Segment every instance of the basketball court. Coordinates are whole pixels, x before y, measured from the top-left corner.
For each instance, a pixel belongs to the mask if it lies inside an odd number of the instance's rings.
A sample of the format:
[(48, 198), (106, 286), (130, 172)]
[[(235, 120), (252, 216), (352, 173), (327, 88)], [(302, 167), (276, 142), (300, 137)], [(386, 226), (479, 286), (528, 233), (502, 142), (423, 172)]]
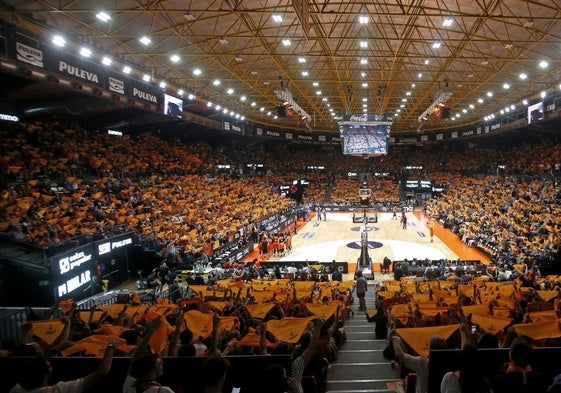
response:
[[(394, 218), (392, 212), (381, 212), (376, 215), (376, 222), (369, 221), (366, 225), (366, 231), (368, 235), (368, 253), (374, 264), (375, 271), (380, 271), (381, 262), (386, 256), (392, 260), (422, 260), (426, 259), (435, 260), (445, 259), (452, 260), (480, 260), (488, 263), (489, 258), (474, 248), (468, 247), (453, 233), (437, 223), (432, 243), (427, 225), (428, 219), (420, 212), (406, 212), (407, 221), (405, 230), (400, 220), (400, 214)], [(308, 222), (299, 222), (297, 234), (293, 235), (292, 242), (293, 250), (283, 256), (272, 256), (267, 260), (287, 262), (294, 261), (349, 262), (349, 272), (354, 272), (361, 249), (361, 233), (365, 223), (353, 222), (353, 212), (328, 212), (326, 221), (318, 220), (314, 214)], [(249, 261), (257, 255), (253, 253), (245, 259)]]

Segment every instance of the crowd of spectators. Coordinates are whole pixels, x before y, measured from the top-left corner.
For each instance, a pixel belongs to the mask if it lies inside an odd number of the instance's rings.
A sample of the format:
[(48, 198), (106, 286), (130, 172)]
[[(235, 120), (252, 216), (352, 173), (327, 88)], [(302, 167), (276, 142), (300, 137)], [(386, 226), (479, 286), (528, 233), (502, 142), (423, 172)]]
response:
[(158, 243), (197, 252), (206, 244), (253, 232), (255, 223), (296, 203), (280, 194), (280, 186), (287, 186), (297, 179), (310, 181), (302, 200), (310, 206), (358, 201), (359, 181), (348, 180), (348, 173), (367, 174), (373, 200), (393, 203), (404, 199), (399, 184), (413, 172), (404, 170), (405, 165), (417, 167), (415, 176), (447, 186), (444, 193), (427, 201), (426, 212), (439, 219), (456, 232), (467, 244), (479, 247), (497, 258), (549, 257), (559, 251), (558, 199), (560, 195), (557, 179), (561, 173), (561, 145), (545, 141), (513, 147), (457, 148), (453, 147), (395, 148), (386, 156), (363, 158), (342, 155), (337, 148), (288, 144), (234, 146), (212, 146), (201, 140), (167, 139), (147, 133), (117, 137), (100, 131), (87, 130), (75, 125), (67, 126), (57, 123), (22, 123), (2, 130), (0, 172), (2, 183), (0, 191), (0, 231), (16, 240), (43, 247), (52, 247), (65, 242), (81, 241), (127, 231), (146, 236)]
[[(299, 273), (282, 272), (278, 268), (270, 274), (257, 263), (239, 267), (228, 264), (220, 267), (207, 277), (187, 280), (188, 290), (174, 301), (162, 297), (153, 302), (142, 302), (136, 292), (120, 303), (93, 306), (89, 309), (78, 309), (76, 303), (71, 300), (60, 302), (43, 314), (30, 309), (19, 343), (4, 343), (3, 356), (38, 356), (42, 359), (55, 357), (92, 356), (104, 358), (104, 372), (95, 379), (107, 374), (110, 364), (106, 347), (111, 347), (115, 356), (131, 356), (129, 373), (124, 382), (123, 391), (135, 391), (139, 384), (158, 384), (164, 379), (168, 385), (161, 391), (190, 392), (189, 381), (179, 375), (162, 375), (162, 363), (166, 358), (190, 356), (212, 358), (235, 355), (242, 356), (281, 354), (292, 356), (292, 368), (286, 372), (291, 386), (285, 386), (283, 392), (302, 393), (302, 378), (310, 377), (319, 391), (324, 391), (328, 367), (337, 357), (338, 349), (345, 340), (344, 323), (351, 311), (353, 281), (331, 280), (331, 275), (323, 274), (322, 267), (306, 269), (306, 281), (296, 281), (304, 273), (303, 269), (295, 269)], [(18, 384), (28, 386), (25, 373), (21, 373)], [(60, 332), (57, 337), (44, 334), (45, 329)], [(54, 319), (53, 313), (64, 314)], [(49, 381), (40, 379), (39, 384)]]

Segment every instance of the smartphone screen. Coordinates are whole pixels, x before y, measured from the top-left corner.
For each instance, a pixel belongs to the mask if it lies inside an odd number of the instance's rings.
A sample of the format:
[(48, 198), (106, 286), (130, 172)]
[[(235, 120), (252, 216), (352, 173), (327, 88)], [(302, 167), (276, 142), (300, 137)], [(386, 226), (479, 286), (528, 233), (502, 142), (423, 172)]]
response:
[(241, 389), (238, 387), (233, 387), (231, 393), (240, 393)]

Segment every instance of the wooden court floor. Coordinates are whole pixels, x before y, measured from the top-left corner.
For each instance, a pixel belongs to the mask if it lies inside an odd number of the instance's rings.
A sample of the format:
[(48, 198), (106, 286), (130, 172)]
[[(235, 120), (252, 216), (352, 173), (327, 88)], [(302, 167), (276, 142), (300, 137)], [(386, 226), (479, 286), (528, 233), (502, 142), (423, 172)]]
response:
[[(386, 255), (392, 260), (420, 260), (429, 259), (433, 260), (446, 259), (479, 260), (486, 263), (490, 259), (475, 248), (468, 247), (454, 233), (436, 223), (434, 241), (430, 241), (429, 230), (427, 226), (428, 218), (421, 212), (407, 212), (407, 225), (405, 229), (398, 219), (393, 218), (393, 213), (388, 213), (378, 213), (378, 223), (367, 223), (366, 230), (368, 235), (369, 255), (374, 263), (375, 271), (379, 271), (380, 264)], [(268, 260), (272, 262), (277, 261), (309, 261), (328, 262), (335, 261), (340, 262), (345, 261), (349, 262), (349, 270), (353, 272), (360, 254), (362, 224), (352, 222), (352, 213), (346, 212), (328, 212), (326, 221), (318, 220), (314, 213), (309, 221), (299, 223), (297, 233), (292, 237), (293, 251), (283, 256), (271, 256)], [(257, 249), (243, 260), (250, 261), (259, 256)]]

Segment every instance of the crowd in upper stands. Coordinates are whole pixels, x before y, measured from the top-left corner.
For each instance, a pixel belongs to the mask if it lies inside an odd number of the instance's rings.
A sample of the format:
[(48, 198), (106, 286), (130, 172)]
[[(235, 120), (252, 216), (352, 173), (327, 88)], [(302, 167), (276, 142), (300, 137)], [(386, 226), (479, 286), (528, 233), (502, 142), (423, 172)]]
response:
[(449, 226), (467, 243), (481, 248), (496, 258), (519, 259), (554, 255), (559, 249), (559, 200), (561, 196), (557, 179), (561, 174), (561, 146), (547, 140), (514, 147), (484, 147), (456, 149), (447, 145), (444, 149), (397, 148), (388, 155), (367, 159), (344, 156), (334, 147), (276, 144), (274, 148), (253, 144), (244, 147), (212, 146), (204, 141), (166, 138), (147, 133), (117, 137), (103, 132), (51, 122), (12, 125), (1, 130), (0, 193), (0, 230), (13, 239), (42, 247), (129, 231), (148, 236), (163, 244), (171, 244), (190, 250), (199, 250), (207, 243), (229, 238), (233, 233), (246, 234), (254, 230), (254, 224), (274, 213), (295, 205), (294, 201), (281, 195), (278, 188), (299, 179), (310, 180), (303, 201), (311, 206), (358, 201), (358, 188), (363, 187), (359, 176), (350, 181), (349, 172), (371, 174), (367, 181), (372, 191), (372, 200), (394, 203), (404, 199), (400, 183), (413, 173), (402, 170), (406, 164), (419, 167), (414, 176), (432, 180), (448, 187), (444, 193), (427, 201), (426, 212)]

